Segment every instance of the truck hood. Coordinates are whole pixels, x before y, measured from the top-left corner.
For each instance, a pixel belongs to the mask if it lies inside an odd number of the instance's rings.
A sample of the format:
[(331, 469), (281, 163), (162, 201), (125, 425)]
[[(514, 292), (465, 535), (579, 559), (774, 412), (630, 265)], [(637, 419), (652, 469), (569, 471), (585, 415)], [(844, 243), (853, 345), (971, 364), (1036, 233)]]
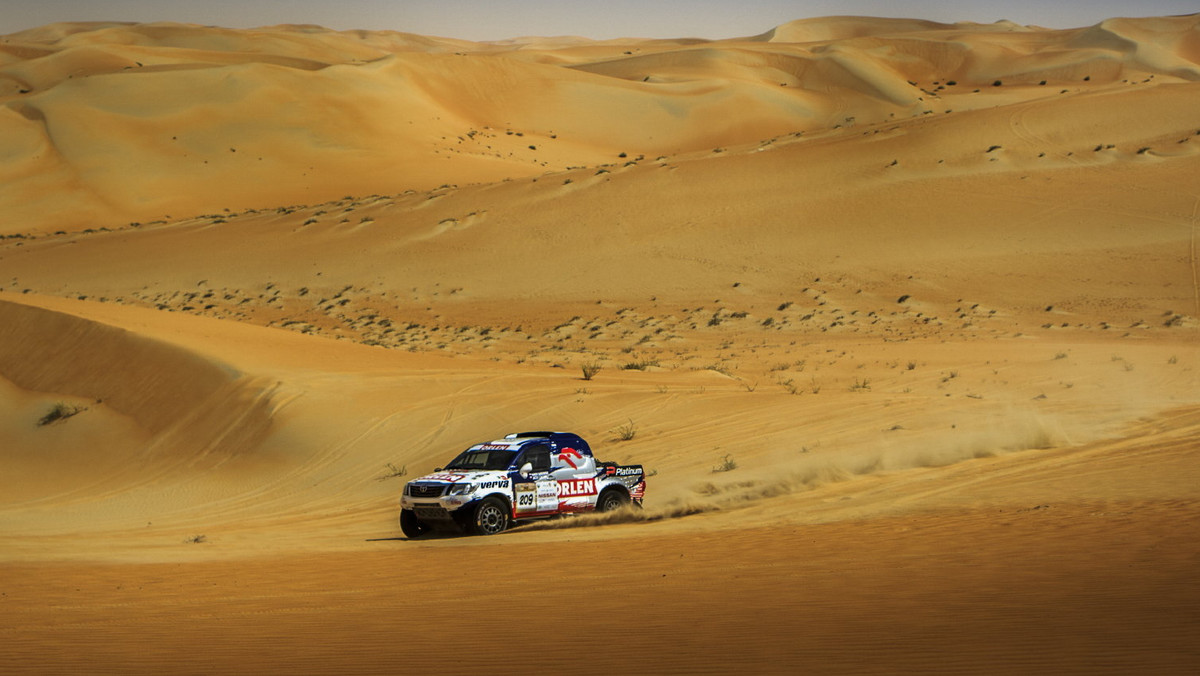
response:
[(473, 483), (481, 483), (495, 481), (503, 481), (507, 482), (508, 478), (507, 472), (501, 471), (446, 470), (439, 472), (428, 474), (413, 480), (413, 482)]

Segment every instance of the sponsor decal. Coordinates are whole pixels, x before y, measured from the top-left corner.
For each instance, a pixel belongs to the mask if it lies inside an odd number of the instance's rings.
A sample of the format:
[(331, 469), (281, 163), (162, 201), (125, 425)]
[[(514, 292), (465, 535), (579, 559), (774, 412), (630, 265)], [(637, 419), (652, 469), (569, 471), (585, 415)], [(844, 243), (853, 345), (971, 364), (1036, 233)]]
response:
[(511, 446), (508, 444), (484, 444), (479, 447), (481, 451), (482, 450), (508, 450)]
[(640, 467), (617, 467), (615, 470), (615, 476), (624, 476), (639, 475), (643, 473), (643, 469)]
[(536, 503), (538, 512), (553, 512), (557, 511), (558, 503), (558, 482), (551, 480), (542, 480), (537, 482), (537, 499)]
[(479, 484), (480, 489), (504, 488), (508, 488), (510, 482), (506, 477), (502, 479), (486, 481)]
[(578, 459), (582, 464), (583, 460), (583, 455), (578, 450), (567, 447), (562, 450), (557, 456), (560, 461), (568, 465), (573, 469), (578, 469), (578, 465), (572, 458)]
[(442, 473), (440, 474), (433, 474), (423, 477), (423, 480), (442, 481), (453, 483), (465, 479), (467, 475), (455, 473)]
[(558, 497), (563, 498), (594, 495), (596, 492), (596, 483), (595, 479), (575, 479), (571, 480), (557, 481), (558, 491)]

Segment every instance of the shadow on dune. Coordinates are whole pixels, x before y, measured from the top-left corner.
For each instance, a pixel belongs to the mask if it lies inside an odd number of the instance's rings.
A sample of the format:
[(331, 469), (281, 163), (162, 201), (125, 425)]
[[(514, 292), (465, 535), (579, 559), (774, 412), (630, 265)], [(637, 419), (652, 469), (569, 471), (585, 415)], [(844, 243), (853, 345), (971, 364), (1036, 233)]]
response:
[(96, 400), (129, 417), (152, 435), (142, 454), (148, 459), (167, 457), (192, 461), (205, 457), (213, 461), (254, 450), (270, 430), (276, 382), (243, 374), (231, 367), (182, 348), (119, 328), (68, 314), (0, 300), (0, 375), (19, 387), (32, 391), (51, 392)]

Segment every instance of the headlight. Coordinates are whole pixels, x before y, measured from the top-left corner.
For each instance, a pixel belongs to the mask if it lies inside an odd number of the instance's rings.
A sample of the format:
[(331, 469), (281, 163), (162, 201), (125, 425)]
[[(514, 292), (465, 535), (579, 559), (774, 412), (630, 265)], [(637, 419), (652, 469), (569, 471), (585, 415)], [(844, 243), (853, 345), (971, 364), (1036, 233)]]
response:
[(472, 493), (476, 490), (476, 485), (471, 483), (457, 483), (450, 486), (447, 495), (468, 495)]

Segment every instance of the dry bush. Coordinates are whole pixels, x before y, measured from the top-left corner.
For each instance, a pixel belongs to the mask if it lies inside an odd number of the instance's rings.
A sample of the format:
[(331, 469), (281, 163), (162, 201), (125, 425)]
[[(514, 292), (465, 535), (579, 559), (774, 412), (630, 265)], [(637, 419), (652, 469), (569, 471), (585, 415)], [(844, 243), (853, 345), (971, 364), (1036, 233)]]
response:
[(731, 458), (730, 454), (725, 454), (721, 462), (717, 466), (713, 467), (712, 472), (715, 473), (732, 471), (738, 467), (737, 462)]
[(619, 426), (609, 431), (616, 435), (619, 440), (623, 441), (627, 441), (631, 440), (635, 437), (637, 432), (635, 423), (630, 419), (628, 423)]
[(592, 380), (603, 368), (598, 362), (589, 362), (581, 365), (581, 368), (583, 380), (588, 381)]
[(54, 407), (40, 419), (37, 424), (39, 426), (45, 426), (61, 420), (69, 418), (85, 411), (86, 407), (71, 405), (61, 402), (57, 402)]

